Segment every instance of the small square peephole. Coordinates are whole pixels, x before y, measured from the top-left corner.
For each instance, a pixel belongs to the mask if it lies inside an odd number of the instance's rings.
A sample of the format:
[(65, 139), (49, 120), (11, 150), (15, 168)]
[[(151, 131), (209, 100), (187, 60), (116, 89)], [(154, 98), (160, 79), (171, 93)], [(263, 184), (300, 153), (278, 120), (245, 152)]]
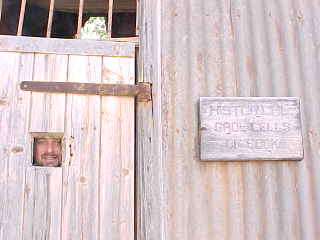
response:
[(61, 167), (62, 163), (63, 141), (62, 142), (63, 136), (63, 134), (59, 133), (32, 133), (33, 150), (33, 154), (32, 161), (33, 166), (52, 167)]

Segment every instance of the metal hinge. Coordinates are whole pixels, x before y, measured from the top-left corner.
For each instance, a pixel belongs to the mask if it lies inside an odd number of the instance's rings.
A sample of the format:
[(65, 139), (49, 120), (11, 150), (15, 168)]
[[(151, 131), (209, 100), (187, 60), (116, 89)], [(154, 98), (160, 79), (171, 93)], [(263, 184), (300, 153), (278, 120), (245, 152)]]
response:
[(151, 101), (151, 84), (147, 83), (139, 83), (135, 85), (123, 84), (104, 84), (88, 83), (66, 82), (53, 82), (31, 81), (24, 81), (20, 84), (20, 88), (25, 91), (45, 92), (52, 93), (64, 93), (81, 94), (85, 94), (105, 96), (128, 96), (137, 97), (137, 101), (144, 102)]

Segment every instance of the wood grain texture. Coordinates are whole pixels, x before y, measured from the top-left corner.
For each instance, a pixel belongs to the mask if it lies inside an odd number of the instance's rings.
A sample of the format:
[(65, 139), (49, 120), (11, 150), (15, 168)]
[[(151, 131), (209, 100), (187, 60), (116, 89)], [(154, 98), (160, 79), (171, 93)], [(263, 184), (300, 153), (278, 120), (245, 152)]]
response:
[[(105, 206), (100, 208), (100, 231), (99, 235), (101, 239), (134, 239), (134, 99), (129, 97), (102, 97), (102, 104), (101, 109), (102, 113), (101, 120), (101, 154), (100, 177), (100, 206)], [(103, 66), (102, 83), (115, 83), (134, 84), (134, 60), (124, 58), (118, 59), (103, 57)]]
[[(142, 240), (159, 239), (157, 240), (169, 239), (166, 234), (165, 223), (167, 219), (166, 202), (164, 188), (164, 182), (163, 175), (167, 172), (163, 169), (164, 159), (162, 152), (164, 146), (162, 140), (162, 134), (166, 126), (162, 121), (162, 117), (166, 111), (166, 102), (163, 102), (162, 92), (165, 96), (166, 88), (163, 89), (162, 76), (166, 74), (174, 74), (174, 72), (169, 72), (161, 63), (163, 55), (168, 54), (161, 51), (162, 44), (161, 39), (166, 35), (162, 31), (167, 32), (168, 29), (161, 25), (162, 20), (160, 16), (165, 12), (162, 6), (162, 1), (156, 1), (140, 0), (139, 9), (139, 25), (140, 41), (138, 62), (137, 66), (138, 70), (138, 82), (152, 83), (152, 102), (144, 103), (137, 103), (136, 148), (137, 163), (136, 180), (137, 184), (136, 211), (136, 234), (138, 240)], [(173, 7), (171, 5), (168, 9)]]
[[(55, 132), (64, 132), (65, 104), (65, 94), (56, 94), (38, 93), (34, 92), (32, 95), (32, 106), (31, 111), (30, 132), (46, 132), (50, 131)], [(67, 79), (67, 68), (68, 56), (64, 55), (59, 55), (35, 54), (34, 73), (33, 81), (49, 81), (65, 82)]]
[[(150, 84), (140, 83), (136, 85), (124, 84), (100, 84), (96, 83), (74, 82), (43, 82), (29, 81), (25, 81), (20, 84), (21, 89), (25, 91), (41, 92), (56, 93), (62, 93), (85, 94), (91, 95), (112, 96), (132, 96), (137, 97), (138, 101), (151, 101), (151, 91)], [(81, 78), (78, 80), (81, 81)], [(76, 81), (77, 79), (73, 80)]]
[(163, 33), (161, 33), (162, 29), (161, 22), (161, 1), (154, 1), (140, 0), (139, 5), (139, 15), (137, 21), (139, 24), (139, 41), (138, 64), (137, 66), (138, 70), (138, 81), (143, 82), (152, 83), (160, 79), (161, 57), (161, 38)]
[(0, 37), (0, 51), (23, 52), (29, 52), (53, 54), (62, 54), (85, 55), (107, 56), (120, 57), (130, 57), (134, 58), (135, 54), (135, 43), (127, 43), (108, 41), (80, 40), (82, 41), (71, 39), (51, 39), (31, 37), (2, 36)]
[(15, 90), (14, 98), (12, 100), (11, 125), (11, 136), (9, 137), (10, 149), (9, 148), (10, 154), (8, 167), (8, 201), (6, 207), (9, 213), (8, 225), (6, 229), (8, 239), (17, 239), (21, 238), (22, 230), (23, 210), (24, 192), (25, 172), (25, 168), (28, 164), (31, 158), (28, 129), (30, 113), (29, 115), (30, 107), (30, 95), (20, 91), (18, 86), (21, 81), (32, 79), (32, 71), (34, 56), (34, 54), (19, 54), (19, 62), (18, 77), (11, 82)]
[(164, 212), (161, 211), (161, 196), (160, 194), (162, 190), (161, 173), (160, 171), (161, 167), (161, 159), (156, 156), (160, 156), (161, 139), (160, 138), (160, 128), (157, 116), (159, 112), (153, 107), (157, 106), (157, 102), (142, 103), (138, 103), (136, 109), (137, 113), (136, 138), (136, 154), (137, 158), (136, 165), (136, 203), (135, 207), (137, 230), (137, 239), (141, 240), (154, 239), (162, 239), (157, 237), (157, 236), (161, 235), (161, 222), (164, 220), (163, 217)]
[(66, 239), (70, 240), (79, 238), (80, 230), (79, 224), (80, 220), (80, 213), (79, 208), (81, 207), (79, 204), (79, 195), (77, 195), (80, 190), (79, 178), (80, 172), (79, 166), (71, 166), (67, 167), (63, 166), (63, 173), (62, 179), (63, 183), (62, 196), (62, 217), (61, 224), (62, 222), (61, 229), (61, 239), (65, 240)]
[(55, 239), (60, 240), (61, 224), (61, 211), (62, 179), (62, 168), (56, 168), (52, 167), (48, 168), (44, 167), (29, 167), (26, 172), (25, 198), (24, 211), (24, 219), (23, 240), (32, 239), (36, 240)]
[[(134, 239), (134, 97), (108, 97), (27, 92), (21, 91), (19, 85), (21, 81), (56, 81), (60, 82), (75, 81), (82, 83), (98, 83), (102, 82), (116, 84), (134, 84), (134, 58), (101, 57), (97, 56), (76, 56), (24, 53), (4, 53), (1, 59), (5, 60), (2, 66), (5, 80), (0, 89), (0, 114), (1, 132), (4, 137), (1, 143), (1, 156), (5, 160), (0, 162), (0, 195), (0, 239), (22, 239), (26, 240), (39, 239), (122, 239)], [(31, 139), (30, 134), (39, 132), (64, 133), (63, 141), (66, 145), (63, 152), (63, 163), (61, 168), (32, 166)]]
[[(25, 199), (25, 210), (23, 231), (24, 239), (60, 239), (61, 231), (62, 173), (62, 168), (52, 168), (30, 167), (26, 176), (26, 196), (30, 193), (31, 197)], [(30, 121), (29, 132), (56, 132), (63, 133), (65, 126), (65, 94), (32, 93), (31, 100)], [(68, 56), (64, 55), (57, 55), (35, 54), (33, 73), (33, 80), (38, 81), (66, 81), (67, 77), (67, 66)]]
[[(28, 98), (29, 94), (20, 94), (17, 85), (19, 85), (19, 71), (18, 67), (22, 58), (19, 53), (6, 53), (0, 52), (0, 70), (2, 74), (2, 79), (0, 87), (0, 131), (1, 135), (0, 144), (0, 153), (1, 157), (0, 166), (1, 169), (0, 174), (0, 240), (11, 238), (16, 239), (21, 237), (23, 195), (24, 167), (23, 155), (25, 155), (25, 146), (24, 142), (25, 132), (27, 128), (26, 123), (17, 126), (17, 122), (20, 116), (25, 120), (28, 115)], [(15, 134), (21, 134), (20, 136)]]
[(201, 160), (216, 161), (265, 160), (301, 160), (303, 157), (303, 149), (301, 127), (299, 99), (295, 98), (255, 97), (240, 98), (224, 97), (202, 97), (200, 100), (200, 156)]
[[(97, 239), (99, 226), (99, 176), (100, 154), (100, 102), (101, 98), (98, 96), (90, 96), (69, 94), (67, 97), (66, 122), (66, 137), (69, 141), (68, 145), (71, 146), (71, 152), (72, 156), (68, 156), (69, 159), (63, 168), (64, 187), (63, 188), (63, 220), (62, 239), (78, 239), (82, 238), (89, 239)], [(73, 81), (95, 83), (101, 82), (102, 64), (102, 57), (86, 56), (70, 56), (68, 66), (68, 81)]]

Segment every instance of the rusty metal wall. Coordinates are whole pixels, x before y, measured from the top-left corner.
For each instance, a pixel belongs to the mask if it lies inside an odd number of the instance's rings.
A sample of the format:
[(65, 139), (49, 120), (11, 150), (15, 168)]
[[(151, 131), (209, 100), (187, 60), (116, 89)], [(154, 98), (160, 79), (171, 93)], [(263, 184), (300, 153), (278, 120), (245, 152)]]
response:
[[(320, 233), (320, 84), (319, 48), (320, 44), (320, 2), (316, 0), (205, 0), (163, 0), (161, 10), (161, 46), (162, 76), (161, 89), (162, 153), (161, 174), (162, 184), (161, 211), (165, 217), (161, 222), (161, 235), (158, 239), (175, 240), (223, 240), (227, 239), (242, 240), (292, 240), (299, 239), (308, 240), (319, 239)], [(305, 156), (302, 162), (287, 162), (204, 163), (199, 161), (198, 110), (199, 96), (292, 96), (301, 98), (302, 107), (303, 135)]]

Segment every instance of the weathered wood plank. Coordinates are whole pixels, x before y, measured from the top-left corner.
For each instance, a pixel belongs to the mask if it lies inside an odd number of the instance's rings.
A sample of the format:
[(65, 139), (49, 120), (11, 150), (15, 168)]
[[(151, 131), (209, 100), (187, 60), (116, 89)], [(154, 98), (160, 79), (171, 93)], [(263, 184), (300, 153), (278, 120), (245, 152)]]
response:
[[(32, 196), (25, 199), (25, 211), (23, 231), (24, 239), (60, 239), (61, 233), (61, 218), (62, 184), (62, 168), (52, 168), (30, 167), (26, 176), (26, 197), (30, 191)], [(64, 132), (65, 110), (65, 94), (60, 94), (32, 93), (31, 100), (31, 111), (29, 132)], [(35, 54), (35, 58), (33, 72), (33, 80), (38, 81), (66, 81), (67, 75), (67, 66), (68, 56), (64, 55), (57, 55)], [(41, 203), (43, 200), (48, 202)]]
[[(142, 103), (137, 103), (137, 123), (136, 130), (137, 140), (136, 144), (137, 158), (137, 178), (136, 178), (138, 189), (136, 189), (137, 196), (136, 203), (136, 228), (137, 240), (161, 239), (170, 238), (167, 233), (165, 224), (167, 217), (165, 194), (165, 184), (163, 175), (167, 172), (163, 170), (165, 156), (162, 152), (166, 153), (164, 149), (165, 146), (162, 141), (162, 134), (166, 128), (166, 123), (161, 121), (166, 118), (166, 94), (169, 87), (163, 88), (162, 77), (166, 75), (162, 70), (166, 67), (161, 64), (163, 57), (162, 55), (160, 39), (163, 37), (161, 23), (162, 1), (156, 1), (140, 0), (140, 12), (138, 21), (140, 26), (140, 41), (138, 71), (138, 82), (143, 82), (152, 83), (152, 102)], [(171, 73), (175, 74), (175, 70), (167, 74)]]
[[(53, 94), (39, 93), (33, 92), (32, 95), (31, 121), (30, 124), (30, 132), (46, 132), (50, 131), (55, 132), (64, 132), (65, 102), (65, 94)], [(53, 81), (62, 82), (66, 81), (67, 77), (67, 66), (68, 56), (64, 55), (57, 55), (35, 54), (34, 76), (33, 81)]]
[(140, 27), (139, 32), (139, 36), (140, 42), (139, 49), (138, 80), (140, 82), (147, 82), (151, 83), (155, 81), (159, 77), (161, 65), (161, 51), (160, 49), (161, 45), (160, 41), (161, 37), (161, 23), (160, 19), (161, 11), (161, 5), (160, 1), (154, 1), (140, 0), (139, 8), (140, 12), (138, 21)]
[(51, 39), (45, 38), (27, 37), (5, 36), (0, 36), (0, 51), (19, 52), (27, 52), (61, 54), (88, 55), (106, 56), (121, 57), (135, 57), (135, 43), (126, 43), (110, 41), (79, 40), (69, 39)]
[[(100, 143), (100, 102), (101, 98), (97, 96), (70, 95), (67, 96), (67, 115), (66, 130), (67, 138), (72, 139), (70, 142), (72, 154), (70, 158), (69, 164), (64, 166), (63, 209), (63, 220), (62, 239), (98, 239), (99, 215), (99, 206), (98, 197), (99, 185)], [(68, 80), (81, 82), (101, 82), (102, 64), (102, 57), (70, 56), (69, 63)]]
[(55, 239), (59, 240), (61, 232), (61, 206), (62, 184), (62, 168), (47, 167), (28, 167), (26, 175), (25, 199), (23, 239), (30, 239), (38, 240)]
[[(9, 228), (11, 229), (9, 225), (9, 219), (10, 213), (9, 204), (9, 193), (8, 193), (10, 189), (9, 184), (13, 187), (10, 183), (9, 171), (10, 165), (9, 163), (12, 138), (13, 122), (13, 118), (12, 113), (15, 108), (16, 96), (16, 85), (11, 83), (17, 83), (18, 76), (19, 54), (9, 53), (4, 53), (0, 52), (0, 70), (2, 74), (2, 79), (0, 87), (0, 131), (1, 135), (0, 142), (0, 154), (1, 158), (0, 165), (0, 240), (8, 239), (9, 234), (7, 230)], [(19, 206), (19, 199), (18, 204)]]
[(81, 82), (36, 82), (26, 81), (21, 83), (21, 89), (25, 91), (47, 92), (54, 93), (63, 93), (86, 94), (99, 95), (103, 96), (107, 95), (114, 96), (137, 96), (138, 100), (143, 101), (151, 101), (151, 91), (150, 84), (140, 83), (136, 85), (124, 84), (106, 84), (88, 83), (82, 82), (80, 76), (80, 79), (75, 79), (74, 81), (78, 80)]
[(78, 239), (80, 233), (79, 230), (80, 215), (80, 211), (78, 211), (79, 207), (79, 195), (75, 194), (79, 192), (80, 185), (79, 182), (79, 166), (71, 166), (67, 167), (63, 167), (63, 173), (62, 180), (63, 178), (62, 201), (62, 209), (61, 232), (61, 239), (65, 240)]
[[(127, 97), (102, 97), (102, 105), (101, 109), (102, 113), (101, 124), (101, 154), (100, 177), (100, 206), (104, 206), (100, 211), (100, 239), (134, 239), (134, 142), (134, 99)], [(134, 84), (134, 59), (115, 59), (103, 57), (103, 83), (115, 83)]]
[(8, 201), (6, 207), (9, 213), (8, 225), (6, 228), (7, 233), (6, 236), (9, 239), (20, 239), (22, 234), (23, 209), (24, 193), (25, 172), (25, 168), (30, 160), (31, 158), (28, 128), (29, 124), (30, 94), (23, 93), (19, 88), (19, 83), (24, 80), (32, 80), (32, 74), (34, 54), (24, 53), (26, 54), (20, 54), (20, 59), (17, 67), (19, 67), (18, 72), (19, 73), (18, 78), (14, 79), (11, 83), (14, 88), (14, 98), (12, 99), (11, 118), (11, 136), (7, 139), (10, 145), (10, 153), (8, 169)]
[(0, 211), (0, 239), (20, 239), (22, 231), (23, 197), (25, 173), (24, 167), (29, 156), (28, 132), (30, 93), (22, 92), (19, 88), (20, 82), (24, 80), (30, 80), (32, 76), (33, 54), (5, 53), (0, 53), (0, 63), (2, 75), (2, 80), (0, 92), (0, 132), (2, 137), (0, 141), (0, 153), (2, 160), (0, 163), (1, 168), (0, 175), (0, 200), (1, 204)]
[(161, 199), (159, 194), (161, 190), (161, 178), (156, 175), (161, 173), (159, 172), (160, 166), (160, 159), (157, 157), (161, 146), (160, 131), (159, 121), (156, 121), (157, 107), (157, 102), (152, 102), (142, 103), (138, 103), (137, 106), (136, 145), (136, 154), (137, 158), (136, 165), (136, 180), (137, 182), (135, 191), (136, 193), (136, 209), (137, 239), (141, 240), (156, 239), (157, 234), (161, 234), (161, 230), (158, 229), (160, 224), (163, 219), (161, 214), (160, 203)]
[(280, 98), (270, 97), (266, 98), (258, 97), (227, 98), (211, 97), (202, 97), (200, 100), (200, 131), (201, 143), (200, 150), (201, 160), (222, 161), (261, 160), (301, 160), (303, 157), (303, 151), (301, 127), (299, 99), (284, 97)]

